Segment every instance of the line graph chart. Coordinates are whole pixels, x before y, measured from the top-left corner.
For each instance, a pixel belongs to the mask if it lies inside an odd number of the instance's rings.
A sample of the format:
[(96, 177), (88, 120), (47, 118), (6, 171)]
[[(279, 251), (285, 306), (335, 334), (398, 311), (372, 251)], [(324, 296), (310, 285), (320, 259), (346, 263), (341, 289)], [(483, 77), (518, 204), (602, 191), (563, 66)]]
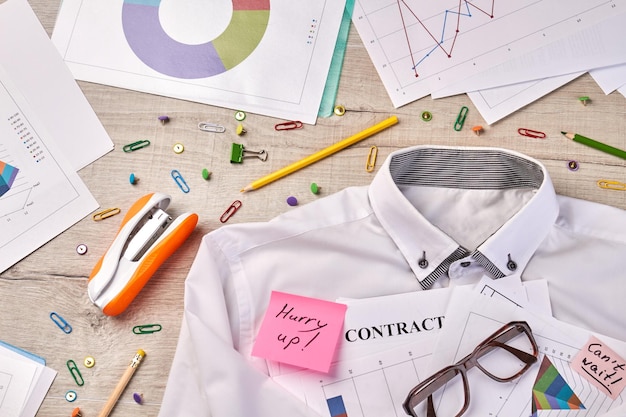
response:
[(523, 0), (512, 2), (489, 0), (443, 0), (439, 1), (419, 0), (356, 0), (353, 22), (395, 107), (399, 107), (498, 65), (587, 28), (626, 10), (626, 2), (622, 0), (573, 0), (567, 3), (567, 7), (557, 0)]
[[(472, 10), (477, 12), (490, 18), (494, 17), (494, 12), (495, 0), (491, 0), (490, 8), (484, 8), (474, 2), (470, 2), (466, 0), (459, 0), (458, 6), (453, 9), (448, 9), (444, 11), (440, 31), (440, 36), (436, 38), (436, 32), (430, 29), (426, 21), (422, 20), (409, 4), (404, 0), (397, 0), (401, 19), (409, 51), (413, 64), (413, 68), (415, 72), (415, 77), (419, 76), (417, 66), (435, 52), (439, 51), (443, 52), (448, 58), (451, 58), (457, 38), (461, 30), (461, 21), (473, 17)], [(426, 38), (432, 39), (435, 44), (429, 51), (416, 62), (411, 45), (412, 39), (408, 32), (406, 21), (405, 14), (414, 18), (418, 22), (418, 26), (424, 30)]]

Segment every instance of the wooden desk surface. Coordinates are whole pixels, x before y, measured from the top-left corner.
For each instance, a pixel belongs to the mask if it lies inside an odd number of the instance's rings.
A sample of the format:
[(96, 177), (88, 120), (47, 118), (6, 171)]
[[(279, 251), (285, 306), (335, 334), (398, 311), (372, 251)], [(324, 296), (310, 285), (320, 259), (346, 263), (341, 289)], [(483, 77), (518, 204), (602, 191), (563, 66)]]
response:
[[(201, 219), (190, 239), (160, 269), (124, 314), (114, 318), (104, 316), (87, 298), (87, 277), (114, 237), (123, 215), (96, 222), (88, 217), (0, 275), (0, 339), (43, 356), (58, 375), (39, 412), (40, 416), (69, 416), (73, 407), (80, 406), (85, 417), (97, 415), (138, 347), (148, 354), (111, 415), (157, 416), (177, 342), (183, 308), (184, 281), (202, 236), (223, 225), (218, 219), (236, 198), (244, 204), (228, 223), (266, 221), (293, 208), (285, 203), (287, 196), (296, 196), (301, 205), (348, 187), (369, 184), (374, 174), (364, 171), (370, 145), (378, 146), (378, 167), (393, 150), (419, 144), (505, 147), (533, 156), (546, 164), (558, 193), (602, 203), (626, 209), (626, 192), (601, 189), (595, 184), (598, 179), (626, 180), (626, 161), (566, 140), (559, 131), (575, 131), (626, 150), (626, 99), (616, 92), (606, 97), (588, 74), (489, 127), (465, 95), (433, 101), (430, 96), (398, 109), (394, 109), (356, 31), (352, 27), (336, 102), (347, 107), (346, 115), (319, 119), (317, 125), (287, 132), (275, 132), (276, 119), (248, 114), (244, 123), (248, 133), (241, 137), (235, 135), (235, 111), (83, 82), (78, 82), (116, 146), (115, 150), (79, 172), (102, 208), (119, 207), (123, 212), (140, 197), (156, 190), (173, 196), (169, 211), (174, 215), (193, 210)], [(259, 190), (243, 194), (238, 191), (250, 181), (282, 167), (376, 123), (395, 113), (401, 122), (386, 131)], [(250, 150), (265, 149), (269, 155), (267, 162), (251, 159), (242, 164), (229, 163), (232, 142), (242, 143)], [(29, 0), (47, 32), (52, 33), (59, 1)], [(50, 321), (49, 313), (55, 311), (72, 324), (73, 332), (67, 336)], [(68, 359), (74, 359), (80, 368), (86, 384), (78, 388), (65, 365)], [(227, 127), (227, 133), (215, 134), (198, 131), (199, 121), (217, 122)], [(132, 334), (134, 325), (161, 323), (163, 331), (148, 335)], [(181, 192), (170, 176), (171, 169), (179, 169), (192, 190), (187, 194)], [(124, 153), (121, 146), (141, 139), (150, 139), (152, 146), (133, 153)], [(460, 133), (451, 128), (462, 105), (470, 107), (464, 129)], [(532, 139), (517, 135), (520, 127), (546, 132), (546, 140)], [(63, 397), (70, 388), (79, 393), (76, 403), (68, 403)], [(97, 364), (89, 370), (82, 365), (85, 356), (93, 356)], [(133, 392), (142, 393), (146, 402), (141, 407), (132, 400)], [(317, 196), (308, 191), (311, 181), (320, 185), (322, 193)], [(186, 151), (177, 155), (171, 150), (175, 142), (183, 143)], [(424, 109), (434, 114), (431, 122), (419, 120)], [(569, 160), (579, 161), (580, 169), (574, 172), (566, 167)], [(159, 115), (168, 115), (172, 121), (164, 126), (156, 120)], [(469, 128), (483, 124), (485, 131), (478, 137)], [(77, 244), (88, 245), (87, 255), (76, 254)], [(203, 167), (214, 173), (208, 182), (201, 177)], [(135, 185), (128, 184), (131, 171), (141, 180)], [(588, 95), (592, 102), (584, 107), (577, 99)]]

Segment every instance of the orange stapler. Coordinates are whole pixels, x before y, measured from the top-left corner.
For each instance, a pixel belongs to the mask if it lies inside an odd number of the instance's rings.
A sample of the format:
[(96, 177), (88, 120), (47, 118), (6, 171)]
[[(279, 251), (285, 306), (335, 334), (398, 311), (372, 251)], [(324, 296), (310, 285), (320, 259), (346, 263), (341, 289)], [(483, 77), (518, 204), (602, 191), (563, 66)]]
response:
[(199, 217), (194, 213), (186, 213), (174, 219), (165, 211), (171, 200), (170, 196), (159, 193), (153, 193), (140, 198), (128, 211), (112, 244), (95, 266), (89, 278), (88, 293), (90, 300), (100, 308), (106, 315), (113, 316), (122, 313), (164, 261), (176, 251), (192, 232), (196, 226)]

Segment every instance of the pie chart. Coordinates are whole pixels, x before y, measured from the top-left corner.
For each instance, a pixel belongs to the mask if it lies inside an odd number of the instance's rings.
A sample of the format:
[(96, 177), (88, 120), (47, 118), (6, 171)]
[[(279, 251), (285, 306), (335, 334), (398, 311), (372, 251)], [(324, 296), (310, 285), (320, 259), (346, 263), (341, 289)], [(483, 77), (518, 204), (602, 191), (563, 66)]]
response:
[(182, 79), (196, 79), (214, 76), (230, 70), (245, 60), (255, 49), (261, 41), (268, 25), (270, 8), (268, 0), (232, 0), (233, 10), (231, 19), (225, 30), (215, 38), (208, 42), (197, 44), (188, 44), (177, 41), (167, 34), (160, 23), (159, 14), (160, 0), (124, 0), (122, 11), (122, 24), (125, 37), (134, 54), (147, 66), (162, 74)]

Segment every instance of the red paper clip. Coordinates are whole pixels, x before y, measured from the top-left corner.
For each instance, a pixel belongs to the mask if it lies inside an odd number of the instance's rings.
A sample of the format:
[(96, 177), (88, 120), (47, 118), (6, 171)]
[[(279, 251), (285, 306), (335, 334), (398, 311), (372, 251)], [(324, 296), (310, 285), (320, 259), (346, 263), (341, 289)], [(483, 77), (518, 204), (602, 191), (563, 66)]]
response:
[(278, 124), (275, 125), (275, 130), (279, 131), (284, 130), (289, 130), (298, 129), (303, 127), (303, 123), (300, 121), (291, 121), (287, 122)]
[(533, 138), (537, 138), (542, 139), (546, 138), (546, 134), (542, 132), (528, 129), (524, 128), (519, 128), (518, 131), (519, 134), (525, 136)]
[(236, 199), (222, 215), (220, 218), (220, 222), (224, 223), (230, 219), (234, 214), (242, 205), (241, 201)]

